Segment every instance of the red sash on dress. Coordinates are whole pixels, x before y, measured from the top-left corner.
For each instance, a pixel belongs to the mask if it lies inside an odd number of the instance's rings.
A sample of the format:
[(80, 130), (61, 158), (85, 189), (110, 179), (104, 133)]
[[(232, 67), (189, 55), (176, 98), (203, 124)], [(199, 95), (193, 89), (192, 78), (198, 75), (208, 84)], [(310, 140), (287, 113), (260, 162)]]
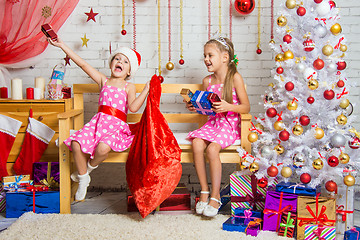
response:
[(119, 119), (125, 122), (127, 121), (127, 115), (123, 112), (120, 110), (113, 107), (104, 105), (100, 105), (98, 109), (98, 112), (102, 112), (106, 114), (111, 115), (118, 118)]

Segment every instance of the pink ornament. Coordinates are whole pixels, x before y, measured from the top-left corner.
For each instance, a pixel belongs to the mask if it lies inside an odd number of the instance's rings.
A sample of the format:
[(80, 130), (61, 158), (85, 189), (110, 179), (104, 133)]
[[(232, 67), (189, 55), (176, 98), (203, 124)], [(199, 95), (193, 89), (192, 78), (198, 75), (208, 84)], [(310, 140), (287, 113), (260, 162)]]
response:
[(304, 50), (308, 52), (313, 51), (315, 47), (315, 44), (313, 40), (308, 38), (303, 42), (304, 48)]

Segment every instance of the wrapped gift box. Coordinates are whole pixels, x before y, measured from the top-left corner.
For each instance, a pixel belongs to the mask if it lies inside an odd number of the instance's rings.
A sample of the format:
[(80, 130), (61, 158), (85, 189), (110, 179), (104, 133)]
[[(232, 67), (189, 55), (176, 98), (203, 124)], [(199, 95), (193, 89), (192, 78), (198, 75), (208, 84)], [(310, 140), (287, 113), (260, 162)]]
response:
[(310, 224), (306, 225), (305, 226), (305, 240), (317, 240), (321, 238), (321, 239), (328, 240), (336, 240), (336, 230), (334, 226), (321, 226)]
[(238, 221), (237, 217), (230, 217), (228, 220), (223, 223), (223, 230), (230, 231), (246, 232), (246, 235), (257, 236), (261, 229), (261, 221), (263, 221), (259, 218), (254, 219), (249, 222), (245, 219), (241, 219), (241, 221)]
[(345, 231), (344, 236), (344, 240), (359, 240), (360, 238), (360, 227), (353, 227), (349, 230)]
[(294, 194), (272, 191), (268, 191), (266, 195), (265, 207), (264, 211), (263, 224), (263, 230), (272, 231), (278, 231), (280, 224), (282, 212), (289, 211), (296, 213), (297, 205), (297, 200), (298, 196)]
[(208, 95), (211, 93), (207, 91), (202, 91), (196, 90), (190, 101), (195, 108), (198, 113), (205, 115), (210, 115), (214, 116), (216, 114), (211, 109), (212, 106), (210, 101), (208, 99)]
[(354, 219), (354, 187), (341, 187), (343, 188), (338, 188), (338, 193), (336, 199), (336, 214), (337, 218), (336, 227), (337, 234), (344, 234), (346, 230), (350, 230), (353, 225)]
[[(6, 218), (17, 218), (21, 216), (25, 212), (33, 211), (33, 192), (6, 192)], [(60, 195), (59, 191), (46, 191), (42, 192), (35, 192), (35, 213), (60, 213)]]
[(190, 89), (183, 88), (180, 93), (180, 94), (184, 99), (186, 102), (190, 102), (190, 101), (194, 94), (193, 93)]
[(6, 196), (2, 183), (0, 186), (0, 212), (5, 212), (6, 206)]
[(265, 206), (265, 200), (266, 192), (270, 189), (275, 189), (275, 185), (279, 182), (276, 178), (271, 183), (269, 182), (268, 186), (264, 188), (258, 187), (256, 177), (253, 175), (241, 175), (241, 172), (235, 172), (230, 175), (230, 183), (231, 205), (231, 212), (233, 217), (235, 209), (239, 207), (244, 208), (250, 208), (254, 210), (263, 210)]
[(32, 180), (30, 180), (30, 175), (14, 175), (16, 176), (11, 176), (3, 177), (3, 186), (5, 191), (16, 191), (20, 189), (23, 189), (32, 184)]
[(281, 216), (281, 220), (280, 227), (278, 233), (279, 236), (290, 237), (290, 238), (294, 237), (296, 222), (296, 213), (289, 211), (285, 212), (283, 212)]
[(250, 222), (251, 220), (259, 218), (260, 219), (262, 219), (262, 212), (260, 211), (255, 211), (251, 209), (247, 208), (239, 208), (241, 207), (234, 209), (234, 216), (236, 219), (236, 221), (243, 221), (240, 219), (244, 219), (247, 221), (245, 222)]
[(247, 224), (246, 224), (243, 222), (237, 222), (235, 218), (236, 217), (230, 217), (230, 218), (226, 220), (223, 224), (223, 230), (230, 231), (246, 232), (245, 231), (246, 227), (247, 229)]
[(321, 187), (319, 184), (316, 188), (312, 188), (305, 184), (299, 184), (288, 182), (281, 182), (276, 185), (276, 191), (290, 193), (298, 195), (309, 196), (316, 196), (316, 194), (321, 192)]
[(316, 197), (304, 196), (298, 196), (297, 209), (297, 239), (304, 239), (305, 227), (306, 224), (319, 224), (331, 226), (335, 224), (336, 220), (336, 216), (335, 199), (332, 198), (320, 197), (319, 198), (319, 193)]
[(59, 187), (60, 180), (59, 173), (59, 162), (37, 162), (33, 164), (33, 178), (34, 184), (43, 184), (47, 186), (52, 189), (58, 189)]

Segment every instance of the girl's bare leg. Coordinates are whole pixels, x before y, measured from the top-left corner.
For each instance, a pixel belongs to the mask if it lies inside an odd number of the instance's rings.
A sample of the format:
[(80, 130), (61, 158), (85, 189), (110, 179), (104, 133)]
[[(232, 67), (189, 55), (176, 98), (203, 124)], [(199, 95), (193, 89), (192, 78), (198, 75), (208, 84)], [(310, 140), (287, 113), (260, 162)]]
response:
[[(220, 200), (220, 191), (221, 181), (222, 171), (222, 167), (219, 155), (220, 149), (221, 151), (221, 147), (219, 144), (215, 143), (210, 143), (207, 148), (206, 150), (206, 154), (208, 161), (209, 159), (210, 173), (212, 187), (211, 190), (211, 197)], [(211, 200), (210, 199), (209, 204), (209, 205), (214, 207), (217, 208), (219, 207), (219, 203), (215, 201)]]

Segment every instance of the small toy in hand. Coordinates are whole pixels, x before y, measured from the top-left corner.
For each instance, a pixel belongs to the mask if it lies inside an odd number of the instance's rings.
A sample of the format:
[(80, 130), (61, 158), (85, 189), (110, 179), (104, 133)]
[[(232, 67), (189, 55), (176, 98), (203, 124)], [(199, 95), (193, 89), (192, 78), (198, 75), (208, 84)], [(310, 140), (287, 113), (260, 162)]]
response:
[(53, 41), (56, 41), (57, 39), (57, 35), (50, 25), (48, 24), (43, 24), (41, 27), (42, 32), (44, 33), (46, 37), (50, 37)]
[[(180, 94), (184, 97), (185, 101), (189, 102), (190, 101), (195, 108), (196, 111), (200, 114), (209, 115), (214, 116), (216, 113), (211, 109), (212, 107), (212, 103), (215, 102), (219, 102), (221, 101), (219, 97), (216, 93), (205, 91), (201, 91), (197, 90), (194, 94), (188, 89), (182, 89), (181, 93)], [(189, 97), (191, 99), (188, 101)]]
[(180, 93), (186, 102), (190, 102), (190, 101), (193, 96), (193, 94), (190, 89), (183, 88)]

